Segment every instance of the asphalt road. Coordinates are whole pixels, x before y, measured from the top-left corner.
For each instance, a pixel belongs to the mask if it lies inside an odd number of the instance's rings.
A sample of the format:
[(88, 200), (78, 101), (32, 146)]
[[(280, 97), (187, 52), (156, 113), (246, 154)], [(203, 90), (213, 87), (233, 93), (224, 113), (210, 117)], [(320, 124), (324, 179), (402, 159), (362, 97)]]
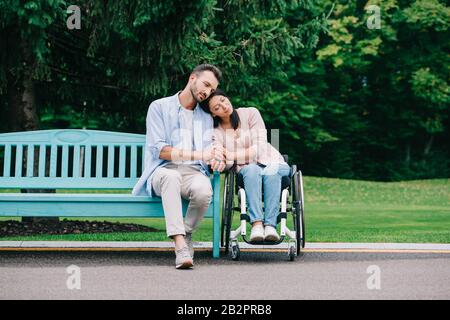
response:
[(233, 261), (226, 257), (217, 260), (211, 259), (211, 252), (196, 252), (195, 270), (175, 270), (174, 265), (174, 254), (170, 252), (0, 252), (0, 299), (189, 299), (259, 299), (450, 299), (450, 254), (421, 253), (330, 253), (308, 252), (293, 262), (288, 262), (286, 253), (241, 252), (241, 261)]

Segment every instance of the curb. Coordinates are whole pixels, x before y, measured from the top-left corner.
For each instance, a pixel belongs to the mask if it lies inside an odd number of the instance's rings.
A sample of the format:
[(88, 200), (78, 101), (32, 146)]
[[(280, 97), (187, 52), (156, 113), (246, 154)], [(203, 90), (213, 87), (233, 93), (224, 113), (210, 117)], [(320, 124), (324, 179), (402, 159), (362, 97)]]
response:
[[(101, 242), (93, 241), (0, 241), (0, 251), (173, 251), (173, 242), (154, 241), (144, 242), (122, 241)], [(306, 243), (304, 252), (369, 252), (392, 253), (450, 253), (450, 244), (414, 243)], [(284, 243), (277, 245), (252, 245), (242, 242), (238, 244), (242, 250), (258, 252), (262, 251), (267, 252), (272, 252), (286, 251), (288, 247), (288, 243)], [(199, 251), (212, 251), (212, 242), (194, 242), (194, 248)]]

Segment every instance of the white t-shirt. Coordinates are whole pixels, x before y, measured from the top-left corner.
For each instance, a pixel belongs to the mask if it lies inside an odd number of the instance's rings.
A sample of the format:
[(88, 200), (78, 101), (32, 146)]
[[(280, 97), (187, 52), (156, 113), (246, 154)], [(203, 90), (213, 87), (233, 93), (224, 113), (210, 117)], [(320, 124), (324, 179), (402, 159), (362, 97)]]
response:
[[(180, 141), (180, 149), (185, 150), (194, 150), (193, 131), (193, 117), (194, 111), (187, 109), (183, 107), (180, 113), (180, 130), (181, 128), (180, 136), (181, 140)], [(183, 164), (197, 164), (199, 161), (184, 161)]]

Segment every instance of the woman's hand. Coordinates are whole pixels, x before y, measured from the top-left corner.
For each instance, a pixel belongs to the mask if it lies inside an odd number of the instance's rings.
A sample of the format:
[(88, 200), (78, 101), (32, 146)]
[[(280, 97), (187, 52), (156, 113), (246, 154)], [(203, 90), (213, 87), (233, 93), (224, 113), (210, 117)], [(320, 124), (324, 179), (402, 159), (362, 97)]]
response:
[(226, 163), (227, 162), (223, 161), (212, 159), (210, 164), (213, 171), (216, 171), (221, 172), (225, 169), (226, 165)]
[(236, 152), (228, 151), (230, 150), (225, 149), (225, 158), (227, 162), (233, 163), (236, 159)]

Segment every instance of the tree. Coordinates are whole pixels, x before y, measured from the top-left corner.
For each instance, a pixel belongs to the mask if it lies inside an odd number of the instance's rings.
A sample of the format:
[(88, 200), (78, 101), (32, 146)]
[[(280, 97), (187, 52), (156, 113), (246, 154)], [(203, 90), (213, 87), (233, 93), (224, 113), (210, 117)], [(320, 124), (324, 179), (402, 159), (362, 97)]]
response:
[[(318, 67), (313, 72), (318, 82), (324, 84), (320, 94), (327, 97), (328, 102), (318, 97), (309, 96), (315, 101), (319, 102), (324, 110), (334, 109), (334, 113), (325, 112), (321, 118), (335, 140), (327, 142), (320, 150), (303, 155), (312, 158), (315, 168), (309, 170), (323, 174), (323, 167), (328, 171), (327, 175), (354, 178), (390, 180), (418, 178), (447, 177), (450, 173), (448, 133), (449, 89), (449, 56), (449, 8), (439, 1), (338, 1), (330, 21), (330, 33), (320, 44), (316, 53), (318, 60), (311, 62)], [(370, 14), (366, 11), (369, 5), (378, 5), (381, 10), (381, 29), (369, 29), (366, 24)], [(315, 93), (314, 87), (308, 86), (307, 93)]]

